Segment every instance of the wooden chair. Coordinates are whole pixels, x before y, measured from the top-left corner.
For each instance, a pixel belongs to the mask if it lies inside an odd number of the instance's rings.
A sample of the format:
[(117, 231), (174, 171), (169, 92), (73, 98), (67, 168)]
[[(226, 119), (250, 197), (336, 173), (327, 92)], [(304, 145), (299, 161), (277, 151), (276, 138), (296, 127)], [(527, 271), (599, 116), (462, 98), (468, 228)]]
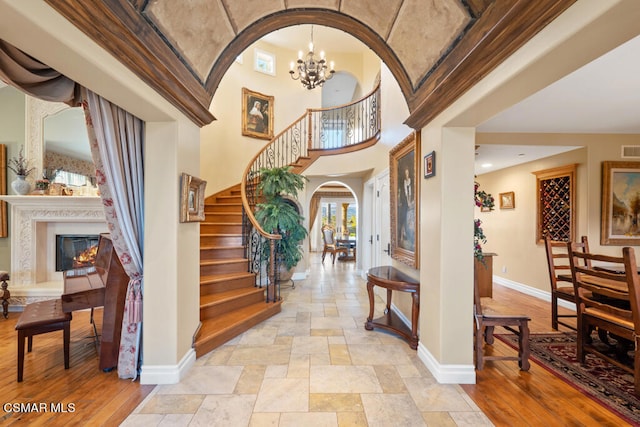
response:
[(335, 238), (335, 229), (330, 225), (326, 224), (321, 228), (324, 246), (322, 256), (322, 262), (324, 262), (325, 256), (327, 253), (331, 253), (332, 257), (332, 263), (335, 264), (336, 254), (342, 253), (346, 256), (348, 253), (348, 247), (341, 247), (337, 246)]
[[(477, 370), (483, 370), (484, 360), (517, 360), (521, 370), (528, 371), (530, 367), (529, 356), (530, 352), (529, 341), (529, 328), (528, 323), (530, 319), (527, 315), (486, 314), (483, 311), (477, 280), (474, 280), (474, 307), (475, 331), (475, 343), (474, 350)], [(492, 345), (494, 341), (494, 331), (496, 326), (501, 327), (510, 332), (518, 336), (518, 356), (506, 356), (484, 355), (483, 346), (483, 340), (487, 345)]]
[[(561, 320), (564, 318), (575, 318), (577, 314), (558, 314), (558, 299), (573, 303), (576, 303), (568, 251), (567, 248), (567, 242), (561, 241), (555, 241), (546, 236), (545, 243), (551, 290), (551, 313), (552, 328), (557, 331), (559, 324), (573, 330), (577, 330), (573, 324)], [(582, 236), (581, 241), (575, 245), (584, 252), (589, 252), (588, 240), (587, 236)]]
[[(634, 249), (629, 247), (622, 248), (622, 257), (593, 254), (580, 251), (575, 243), (568, 243), (572, 275), (577, 302), (577, 359), (584, 364), (586, 354), (591, 353), (633, 374), (635, 394), (640, 396), (640, 351), (634, 351), (633, 368), (629, 366), (609, 352), (610, 347), (593, 345), (590, 332), (597, 328), (599, 333), (605, 331), (618, 340), (626, 340), (637, 348), (640, 343), (640, 276), (637, 272), (637, 266)], [(607, 269), (590, 266), (591, 261), (622, 265), (616, 269)]]

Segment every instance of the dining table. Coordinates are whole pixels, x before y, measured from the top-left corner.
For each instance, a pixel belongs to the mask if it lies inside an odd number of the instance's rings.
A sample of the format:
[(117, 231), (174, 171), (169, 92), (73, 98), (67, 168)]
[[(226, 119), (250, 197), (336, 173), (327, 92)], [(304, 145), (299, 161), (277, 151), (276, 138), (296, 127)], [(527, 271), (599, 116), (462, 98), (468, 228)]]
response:
[(336, 247), (343, 247), (347, 248), (347, 254), (343, 253), (339, 255), (338, 260), (343, 261), (355, 261), (356, 257), (356, 241), (355, 237), (353, 238), (336, 238)]

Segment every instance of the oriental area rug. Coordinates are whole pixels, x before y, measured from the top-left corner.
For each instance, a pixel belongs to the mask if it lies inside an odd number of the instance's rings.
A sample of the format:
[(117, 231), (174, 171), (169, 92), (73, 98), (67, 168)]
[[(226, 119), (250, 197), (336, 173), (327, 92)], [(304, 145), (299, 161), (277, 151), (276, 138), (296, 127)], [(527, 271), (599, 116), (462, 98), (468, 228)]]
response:
[[(640, 399), (634, 395), (634, 388), (633, 375), (626, 371), (606, 361), (591, 354), (586, 354), (586, 365), (580, 364), (576, 357), (576, 333), (551, 333), (549, 334), (530, 334), (530, 340), (531, 354), (530, 359), (540, 365), (580, 391), (625, 419), (631, 424), (640, 425)], [(517, 336), (508, 334), (494, 336), (514, 348), (517, 348)], [(598, 341), (594, 333), (594, 342)]]

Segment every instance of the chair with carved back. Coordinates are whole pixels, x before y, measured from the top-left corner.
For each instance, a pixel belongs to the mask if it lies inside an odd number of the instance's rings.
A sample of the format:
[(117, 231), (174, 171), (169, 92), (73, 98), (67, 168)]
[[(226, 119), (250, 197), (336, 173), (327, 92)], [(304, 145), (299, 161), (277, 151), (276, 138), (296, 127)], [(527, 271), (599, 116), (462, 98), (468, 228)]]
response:
[[(529, 357), (530, 353), (529, 336), (529, 324), (530, 318), (525, 315), (518, 315), (491, 313), (487, 313), (483, 311), (482, 303), (479, 290), (478, 281), (474, 279), (474, 307), (475, 335), (474, 351), (476, 366), (476, 370), (482, 370), (486, 360), (512, 360), (517, 361), (521, 370), (528, 371), (530, 367)], [(494, 341), (494, 335), (495, 327), (500, 327), (518, 336), (518, 356), (508, 356), (484, 355), (483, 341), (488, 345), (492, 345)]]
[[(633, 374), (635, 394), (640, 396), (640, 351), (634, 351), (632, 368), (619, 357), (621, 353), (611, 354), (609, 346), (599, 346), (592, 340), (591, 333), (595, 328), (602, 337), (602, 332), (607, 332), (618, 341), (617, 349), (622, 348), (626, 358), (626, 343), (637, 350), (640, 343), (640, 276), (637, 272), (637, 264), (634, 249), (629, 247), (623, 247), (621, 257), (581, 252), (575, 243), (568, 243), (573, 283), (575, 289), (577, 312), (577, 360), (584, 365), (586, 353), (591, 353)], [(590, 263), (606, 263), (606, 268), (596, 266), (592, 267)]]
[(336, 231), (334, 227), (326, 223), (321, 229), (324, 246), (322, 256), (322, 262), (324, 262), (325, 256), (327, 253), (331, 253), (332, 257), (332, 263), (335, 264), (336, 254), (342, 253), (346, 255), (348, 254), (348, 248), (346, 247), (337, 246), (335, 236)]
[[(572, 303), (576, 302), (567, 247), (567, 242), (551, 240), (548, 234), (545, 238), (545, 244), (550, 282), (551, 292), (551, 314), (552, 328), (557, 331), (559, 324), (575, 331), (576, 327), (572, 323), (561, 320), (567, 318), (576, 318), (576, 314), (558, 314), (558, 300), (563, 300)], [(576, 248), (588, 253), (589, 249), (588, 240), (587, 236), (582, 236), (580, 242), (576, 242)]]

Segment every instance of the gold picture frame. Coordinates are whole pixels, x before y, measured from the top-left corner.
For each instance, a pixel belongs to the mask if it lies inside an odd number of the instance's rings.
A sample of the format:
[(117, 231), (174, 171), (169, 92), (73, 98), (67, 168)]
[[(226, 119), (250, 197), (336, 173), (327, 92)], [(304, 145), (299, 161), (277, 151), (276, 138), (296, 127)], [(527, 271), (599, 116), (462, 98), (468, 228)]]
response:
[(205, 217), (204, 210), (204, 196), (206, 184), (206, 181), (205, 181), (182, 172), (181, 177), (181, 199), (180, 222), (199, 222), (204, 221)]
[(632, 210), (640, 201), (638, 197), (640, 193), (640, 162), (616, 161), (603, 161), (602, 167), (601, 240), (601, 245), (640, 246), (640, 229), (637, 222), (633, 219), (635, 215)]
[(513, 191), (509, 192), (499, 193), (500, 207), (500, 209), (514, 209), (515, 207), (515, 193)]
[[(5, 195), (7, 194), (7, 152), (5, 144), (0, 144), (0, 194)], [(7, 201), (0, 201), (0, 238), (8, 237), (8, 228)]]
[(273, 125), (274, 97), (250, 90), (246, 88), (242, 88), (242, 135), (257, 138), (269, 140), (273, 138)]
[(420, 153), (420, 131), (412, 133), (390, 151), (390, 183), (391, 231), (391, 257), (413, 268), (419, 268), (418, 258), (419, 252), (419, 190), (420, 180), (416, 179), (419, 175), (421, 158)]

